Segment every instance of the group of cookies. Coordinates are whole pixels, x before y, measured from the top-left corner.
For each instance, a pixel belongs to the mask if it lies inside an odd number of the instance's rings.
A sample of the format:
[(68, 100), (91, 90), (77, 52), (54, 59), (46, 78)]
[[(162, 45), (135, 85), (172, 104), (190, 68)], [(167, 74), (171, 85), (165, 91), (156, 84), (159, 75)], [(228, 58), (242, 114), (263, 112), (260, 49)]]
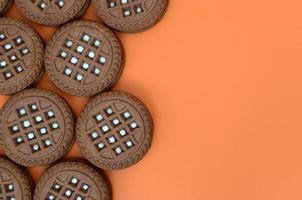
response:
[[(91, 0), (97, 14), (104, 23), (78, 19), (85, 11), (90, 4), (90, 0), (15, 0), (16, 6), (27, 19), (40, 24), (50, 26), (60, 26), (45, 47), (43, 41), (37, 31), (23, 21), (7, 17), (0, 17), (0, 94), (11, 96), (0, 111), (0, 145), (6, 155), (10, 159), (0, 158), (0, 200), (108, 200), (112, 198), (110, 185), (108, 181), (98, 168), (108, 170), (124, 169), (133, 165), (144, 157), (151, 145), (153, 128), (151, 115), (143, 102), (136, 97), (126, 92), (109, 91), (119, 79), (122, 73), (125, 62), (122, 44), (111, 28), (117, 31), (132, 33), (144, 31), (152, 27), (163, 17), (168, 5), (168, 0)], [(90, 101), (81, 111), (80, 116), (76, 119), (70, 107), (64, 99), (53, 92), (43, 89), (31, 88), (43, 75), (45, 71), (54, 85), (69, 95), (91, 97)], [(33, 194), (33, 184), (30, 176), (23, 167), (51, 165), (42, 176), (37, 184)], [(89, 162), (82, 160), (61, 160), (69, 151), (75, 141), (78, 143), (81, 153)], [(0, 0), (0, 15), (3, 15), (13, 2), (12, 0)]]

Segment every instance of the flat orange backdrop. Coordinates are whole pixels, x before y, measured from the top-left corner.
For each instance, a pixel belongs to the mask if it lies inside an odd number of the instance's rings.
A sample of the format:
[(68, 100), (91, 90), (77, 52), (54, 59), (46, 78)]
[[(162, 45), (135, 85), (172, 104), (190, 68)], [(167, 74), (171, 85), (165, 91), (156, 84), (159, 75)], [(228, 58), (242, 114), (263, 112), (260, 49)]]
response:
[[(118, 33), (126, 50), (126, 63), (125, 70), (115, 89), (126, 91), (138, 96), (147, 104), (153, 114), (155, 126), (153, 147), (145, 158), (138, 164), (126, 170), (106, 173), (111, 181), (115, 200), (266, 200), (302, 200), (302, 81), (302, 0), (255, 0), (251, 1), (235, 0), (211, 0), (207, 1), (195, 0), (170, 0), (169, 10), (163, 20), (155, 27), (143, 33), (137, 34)], [(36, 87), (53, 90), (63, 96), (71, 105), (77, 115), (88, 100), (87, 98), (72, 97), (61, 92), (51, 84), (46, 74)], [(42, 35), (46, 42), (51, 36), (55, 29), (31, 23)], [(36, 182), (46, 168), (31, 168), (30, 171)], [(91, 6), (83, 18), (98, 20)], [(6, 15), (24, 19), (13, 6)], [(75, 145), (67, 157), (80, 157), (79, 148)], [(8, 97), (0, 97), (1, 105), (6, 101)]]

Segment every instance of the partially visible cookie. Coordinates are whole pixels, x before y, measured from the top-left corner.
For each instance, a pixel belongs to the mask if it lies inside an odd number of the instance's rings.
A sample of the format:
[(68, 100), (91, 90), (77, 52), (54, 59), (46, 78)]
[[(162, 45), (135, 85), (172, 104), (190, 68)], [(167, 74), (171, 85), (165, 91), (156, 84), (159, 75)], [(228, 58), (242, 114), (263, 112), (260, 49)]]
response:
[(151, 115), (145, 105), (137, 98), (129, 94), (122, 92), (106, 92), (97, 96), (90, 101), (81, 112), (76, 125), (76, 138), (82, 153), (90, 162), (100, 168), (110, 170), (123, 169), (133, 165), (143, 158), (151, 146), (152, 134), (153, 131)]
[(31, 200), (32, 198), (32, 194), (31, 181), (29, 176), (23, 171), (26, 169), (22, 169), (17, 166), (13, 163), (6, 159), (2, 158), (0, 158), (0, 199), (3, 200)]
[(150, 28), (160, 21), (160, 20), (164, 15), (167, 9), (169, 1), (167, 0), (114, 0), (91, 0), (96, 10), (97, 15), (110, 27), (123, 32), (139, 32), (144, 31)]
[(24, 15), (24, 16), (37, 23), (52, 26), (57, 26), (75, 18), (80, 17), (84, 12), (87, 8), (90, 0), (67, 0), (69, 1), (63, 0), (15, 0), (16, 4), (19, 9)]
[(2, 17), (0, 20), (0, 94), (12, 94), (24, 89), (32, 84), (37, 81), (42, 76), (44, 71), (43, 64), (44, 47), (43, 46), (42, 40), (36, 31), (28, 25), (23, 22), (22, 21), (6, 17)]
[(59, 88), (65, 92), (75, 96), (91, 96), (108, 89), (115, 84), (121, 75), (124, 65), (124, 59), (122, 46), (117, 37), (111, 30), (104, 25), (92, 21), (84, 20), (79, 20), (67, 24), (63, 26), (56, 32), (47, 45), (45, 53), (45, 67), (51, 81)]
[(13, 0), (0, 0), (0, 16), (1, 16), (9, 9), (13, 2)]
[(1, 144), (6, 154), (10, 159), (19, 164), (25, 166), (37, 166), (46, 165), (51, 163), (66, 155), (72, 146), (74, 139), (74, 117), (72, 112), (67, 103), (60, 97), (54, 93), (46, 90), (38, 89), (26, 89), (14, 95), (6, 102), (1, 111), (0, 120), (0, 136)]
[(103, 174), (95, 169), (89, 165), (82, 162), (70, 161), (68, 162), (63, 162), (55, 165), (51, 167), (43, 174), (36, 187), (34, 193), (34, 200), (57, 200), (61, 199), (78, 200), (110, 200), (111, 198), (110, 190), (109, 185)]

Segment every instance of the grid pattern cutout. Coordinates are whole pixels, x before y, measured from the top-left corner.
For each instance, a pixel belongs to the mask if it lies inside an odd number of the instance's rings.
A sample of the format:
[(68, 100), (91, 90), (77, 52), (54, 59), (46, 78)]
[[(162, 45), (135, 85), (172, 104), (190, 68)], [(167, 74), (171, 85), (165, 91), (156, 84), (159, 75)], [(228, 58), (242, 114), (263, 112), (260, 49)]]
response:
[(59, 199), (68, 200), (83, 200), (87, 198), (89, 194), (90, 185), (82, 181), (78, 178), (74, 176), (73, 176), (68, 179), (67, 178), (67, 182), (62, 182), (61, 180), (57, 179), (53, 184), (50, 191), (45, 199), (46, 200), (55, 200)]
[(19, 35), (15, 36), (8, 36), (10, 35), (3, 33), (5, 32), (1, 32), (0, 35), (0, 44), (2, 49), (1, 49), (3, 53), (0, 53), (0, 72), (4, 77), (5, 81), (23, 72), (26, 68), (25, 64), (22, 61), (23, 57), (27, 54), (31, 52), (25, 43), (23, 38)]
[(12, 180), (4, 180), (4, 179), (1, 174), (0, 179), (0, 200), (16, 200), (15, 191), (14, 191), (15, 189), (14, 184)]
[(115, 156), (119, 156), (130, 149), (137, 145), (136, 141), (133, 137), (132, 133), (140, 127), (133, 118), (131, 112), (127, 108), (117, 111), (114, 106), (110, 106), (100, 112), (94, 116), (94, 120), (96, 124), (97, 130), (91, 131), (93, 132), (88, 132), (89, 137), (98, 151), (101, 152), (105, 149), (109, 149), (113, 152)]
[(51, 6), (55, 6), (59, 9), (62, 9), (65, 5), (65, 1), (67, 0), (31, 0), (32, 3), (37, 7), (43, 11), (50, 7)]
[(60, 72), (71, 79), (80, 83), (84, 83), (87, 78), (90, 74), (94, 75), (96, 78), (100, 76), (107, 62), (109, 55), (99, 49), (104, 42), (104, 41), (90, 35), (90, 34), (83, 32), (78, 39), (71, 36), (68, 36), (65, 41), (58, 53), (56, 56), (64, 60), (63, 67)]
[(143, 3), (144, 0), (107, 0), (108, 8), (111, 9), (119, 9), (123, 17), (128, 17), (138, 15), (144, 12), (145, 10)]
[(51, 108), (45, 109), (40, 108), (39, 104), (35, 103), (31, 103), (23, 107), (21, 107), (15, 110), (18, 116), (18, 120), (10, 123), (9, 127), (15, 146), (17, 147), (22, 144), (28, 144), (33, 154), (40, 151), (50, 147), (55, 144), (51, 136), (51, 132), (56, 130), (60, 128), (60, 126), (56, 119), (56, 116)]

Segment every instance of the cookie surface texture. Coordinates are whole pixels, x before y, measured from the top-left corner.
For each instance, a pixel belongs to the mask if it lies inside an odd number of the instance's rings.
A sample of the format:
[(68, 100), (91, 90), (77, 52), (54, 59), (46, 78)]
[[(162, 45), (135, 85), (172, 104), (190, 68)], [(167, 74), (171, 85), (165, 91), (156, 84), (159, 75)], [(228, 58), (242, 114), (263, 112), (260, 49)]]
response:
[(19, 164), (25, 166), (37, 166), (46, 165), (51, 163), (66, 155), (72, 146), (74, 139), (74, 121), (73, 114), (67, 103), (60, 97), (54, 93), (46, 90), (38, 89), (26, 89), (14, 95), (6, 102), (1, 111), (0, 120), (0, 135), (1, 143), (6, 154), (10, 159)]
[(145, 105), (137, 98), (127, 93), (121, 92), (107, 92), (99, 95), (94, 98), (85, 106), (78, 119), (76, 127), (76, 138), (82, 153), (88, 160), (96, 166), (103, 169), (110, 170), (124, 169), (133, 165), (142, 159), (149, 149), (151, 145), (153, 126), (151, 116)]

